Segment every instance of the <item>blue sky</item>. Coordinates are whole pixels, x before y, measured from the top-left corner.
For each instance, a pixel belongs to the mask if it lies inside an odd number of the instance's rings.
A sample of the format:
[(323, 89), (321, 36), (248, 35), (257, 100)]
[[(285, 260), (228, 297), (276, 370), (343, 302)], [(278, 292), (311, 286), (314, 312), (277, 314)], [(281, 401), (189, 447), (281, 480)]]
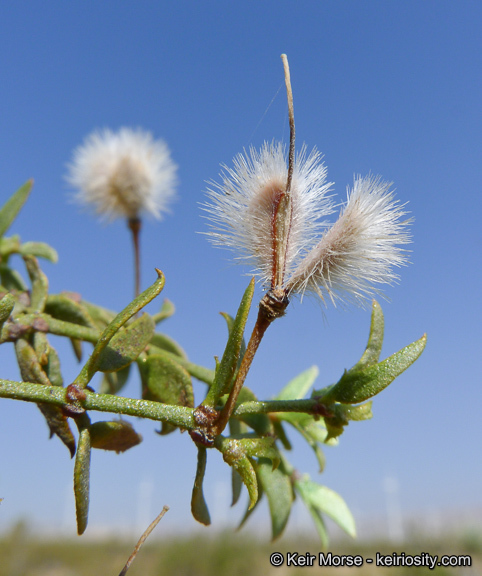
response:
[[(26, 240), (44, 240), (59, 250), (59, 264), (44, 264), (52, 292), (75, 289), (86, 299), (116, 310), (129, 303), (133, 291), (131, 242), (124, 223), (100, 224), (72, 203), (64, 176), (73, 149), (95, 128), (141, 127), (166, 140), (179, 167), (179, 198), (163, 222), (146, 221), (142, 237), (143, 286), (155, 279), (154, 266), (166, 274), (164, 295), (176, 303), (177, 313), (162, 328), (181, 343), (193, 361), (210, 366), (223, 349), (227, 329), (218, 311), (234, 313), (248, 281), (243, 268), (232, 265), (229, 253), (212, 247), (201, 233), (207, 229), (199, 208), (208, 181), (217, 178), (222, 163), (230, 165), (234, 156), (248, 146), (289, 137), (281, 52), (290, 58), (298, 144), (321, 150), (340, 202), (356, 174), (377, 174), (394, 183), (398, 198), (407, 204), (414, 218), (411, 265), (401, 271), (401, 283), (386, 290), (384, 357), (427, 333), (428, 345), (419, 361), (374, 401), (374, 420), (350, 425), (337, 448), (326, 448), (327, 470), (319, 477), (310, 450), (299, 443), (292, 459), (296, 466), (340, 493), (359, 517), (385, 513), (384, 477), (397, 478), (402, 511), (424, 513), (480, 508), (480, 408), (480, 169), (482, 154), (482, 5), (477, 2), (416, 1), (222, 2), (19, 2), (0, 9), (0, 169), (2, 202), (29, 177), (36, 179), (33, 193), (12, 230)], [(195, 449), (187, 435), (156, 436), (152, 422), (134, 424), (144, 437), (144, 444), (121, 456), (100, 452), (93, 455), (91, 526), (133, 524), (139, 516), (139, 486), (153, 487), (143, 505), (148, 517), (169, 503), (171, 526), (194, 528), (188, 512), (195, 469)], [(73, 465), (59, 440), (48, 441), (46, 426), (34, 405), (0, 400), (0, 498), (0, 530), (20, 516), (32, 518), (37, 525), (55, 525), (75, 529), (71, 479)], [(370, 317), (369, 310), (321, 308), (317, 302), (308, 299), (291, 305), (287, 316), (268, 330), (247, 382), (260, 398), (270, 398), (288, 380), (315, 363), (320, 368), (317, 388), (333, 382), (359, 358), (366, 341)], [(228, 510), (229, 472), (218, 454), (209, 454), (206, 496), (220, 522), (238, 520), (243, 510)], [(10, 344), (0, 347), (1, 378), (19, 378)], [(68, 347), (54, 339), (59, 348), (66, 381), (73, 380), (79, 370)], [(134, 377), (125, 394), (139, 395), (139, 381)], [(197, 400), (204, 390), (196, 385)], [(247, 326), (253, 327), (254, 309)]]

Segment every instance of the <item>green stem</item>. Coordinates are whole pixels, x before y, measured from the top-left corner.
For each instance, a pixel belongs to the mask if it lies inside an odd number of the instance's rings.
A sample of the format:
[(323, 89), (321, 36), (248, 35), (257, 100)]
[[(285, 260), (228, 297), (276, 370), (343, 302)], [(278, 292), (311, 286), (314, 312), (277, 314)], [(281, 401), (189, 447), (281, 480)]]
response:
[(293, 412), (313, 414), (322, 414), (324, 406), (320, 404), (319, 399), (300, 399), (298, 400), (283, 400), (261, 401), (249, 401), (241, 404), (233, 411), (233, 416), (237, 417), (254, 414), (263, 414), (281, 412)]
[[(80, 401), (83, 409), (115, 413), (140, 417), (168, 423), (190, 430), (196, 429), (196, 424), (193, 418), (193, 410), (182, 406), (175, 406), (152, 401), (127, 398), (108, 394), (98, 394), (85, 390), (85, 399)], [(60, 407), (68, 405), (65, 388), (48, 386), (26, 382), (20, 382), (5, 380), (0, 380), (0, 397), (38, 403), (43, 402), (56, 405)], [(261, 414), (281, 412), (294, 412), (325, 415), (326, 409), (317, 399), (305, 399), (303, 400), (281, 400), (244, 402), (235, 409), (233, 416), (238, 417), (250, 414)]]
[[(85, 390), (85, 399), (80, 401), (83, 408), (87, 410), (93, 410), (140, 417), (168, 423), (189, 430), (196, 428), (192, 415), (192, 409), (181, 406), (168, 405), (152, 401), (132, 399), (108, 394), (97, 394)], [(44, 402), (62, 407), (69, 404), (66, 398), (66, 388), (53, 387), (25, 382), (18, 382), (6, 380), (0, 380), (0, 397), (35, 402)]]
[[(44, 313), (39, 314), (25, 314), (17, 316), (15, 324), (18, 326), (23, 326), (35, 328), (40, 331), (48, 332), (56, 335), (83, 340), (96, 344), (102, 332), (94, 329), (69, 322), (56, 319), (49, 315)], [(44, 326), (40, 326), (43, 321)]]

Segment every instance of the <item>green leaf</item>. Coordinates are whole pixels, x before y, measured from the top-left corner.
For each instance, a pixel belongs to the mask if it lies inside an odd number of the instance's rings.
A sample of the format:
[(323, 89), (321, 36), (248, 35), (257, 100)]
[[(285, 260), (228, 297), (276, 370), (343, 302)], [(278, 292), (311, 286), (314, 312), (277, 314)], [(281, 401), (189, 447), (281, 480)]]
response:
[(356, 530), (354, 518), (343, 499), (334, 491), (324, 486), (314, 483), (307, 476), (295, 481), (295, 488), (306, 504), (327, 515), (333, 519), (345, 532), (354, 538), (356, 537)]
[[(247, 414), (240, 417), (241, 421), (246, 423), (250, 427), (260, 436), (270, 435), (274, 433), (273, 423), (267, 414)], [(257, 399), (256, 395), (245, 385), (241, 390), (236, 403), (236, 407), (245, 402), (256, 401)]]
[(125, 327), (119, 329), (99, 355), (96, 364), (96, 370), (104, 372), (114, 372), (122, 369), (129, 365), (138, 358), (139, 354), (143, 351), (151, 339), (155, 327), (152, 319), (148, 314), (144, 314)]
[[(122, 326), (132, 317), (157, 296), (163, 289), (165, 280), (161, 271), (157, 269), (158, 277), (154, 284), (142, 293), (114, 318), (114, 319), (104, 330), (96, 344), (90, 357), (73, 383), (83, 388), (89, 383), (96, 371), (99, 371), (98, 363), (104, 350)], [(120, 369), (129, 363), (123, 364), (121, 361), (117, 361), (116, 354), (107, 355), (109, 362), (106, 363), (110, 366), (116, 365), (116, 370)], [(149, 316), (149, 320), (143, 320), (141, 324), (145, 329), (148, 323), (152, 328), (153, 322)], [(124, 343), (127, 351), (131, 356), (132, 348), (128, 341)], [(138, 333), (139, 339), (142, 340), (142, 335)], [(149, 329), (152, 335), (153, 329)], [(137, 355), (143, 350), (141, 349)]]
[(325, 464), (325, 456), (319, 444), (326, 443), (328, 433), (325, 424), (323, 420), (315, 420), (313, 416), (303, 413), (276, 413), (277, 420), (285, 421), (295, 428), (303, 437), (313, 450), (319, 466), (320, 473), (324, 470)]
[(90, 433), (89, 428), (85, 427), (80, 429), (79, 439), (74, 468), (74, 491), (76, 507), (77, 529), (79, 535), (83, 534), (87, 526), (88, 519), (89, 499), (90, 469), (91, 448)]
[(308, 503), (304, 502), (307, 508), (311, 515), (317, 531), (319, 535), (321, 542), (322, 549), (327, 549), (329, 541), (328, 533), (322, 516), (318, 509)]
[(7, 231), (13, 222), (29, 196), (33, 184), (33, 180), (29, 180), (13, 194), (0, 210), (0, 237), (2, 237)]
[(24, 281), (18, 272), (9, 268), (9, 267), (5, 265), (0, 263), (0, 275), (1, 283), (7, 290), (12, 291), (16, 290), (22, 292), (27, 290), (27, 287)]
[(218, 436), (215, 440), (215, 447), (222, 452), (224, 461), (234, 468), (239, 474), (248, 490), (250, 500), (249, 509), (254, 507), (258, 499), (258, 485), (256, 473), (250, 458), (248, 457), (241, 441), (234, 439), (234, 440)]
[(285, 450), (292, 450), (292, 446), (287, 436), (282, 423), (278, 420), (274, 420), (272, 421), (276, 437), (279, 439)]
[(45, 311), (54, 318), (83, 326), (94, 328), (96, 327), (94, 322), (87, 310), (85, 306), (77, 301), (72, 293), (63, 293), (61, 294), (49, 295), (46, 302)]
[(263, 491), (261, 484), (258, 484), (258, 498), (254, 506), (251, 506), (251, 504), (249, 504), (242, 519), (241, 520), (238, 526), (238, 530), (242, 528), (259, 504), (264, 494)]
[(186, 359), (187, 357), (185, 352), (178, 343), (168, 336), (162, 333), (155, 332), (153, 335), (150, 344), (160, 349), (164, 350), (182, 358)]
[(231, 468), (231, 475), (232, 495), (232, 499), (231, 506), (234, 506), (238, 501), (241, 494), (242, 487), (243, 481), (241, 477), (235, 468)]
[(63, 378), (61, 372), (60, 361), (58, 355), (56, 351), (53, 347), (49, 346), (48, 353), (48, 361), (45, 370), (51, 384), (54, 386), (63, 387)]
[(372, 305), (371, 323), (368, 343), (364, 353), (359, 361), (351, 370), (355, 371), (365, 367), (369, 366), (378, 362), (382, 348), (384, 333), (384, 320), (383, 311), (377, 301), (373, 300)]
[(22, 255), (28, 255), (42, 258), (48, 260), (53, 263), (57, 263), (58, 259), (58, 254), (54, 248), (45, 243), (39, 242), (25, 242), (20, 246), (19, 253)]
[(313, 366), (300, 374), (289, 382), (280, 392), (275, 398), (277, 400), (282, 400), (303, 399), (311, 388), (319, 373), (317, 366)]
[(244, 330), (248, 316), (254, 292), (254, 277), (250, 283), (244, 294), (230, 332), (227, 344), (220, 364), (216, 372), (214, 381), (208, 392), (203, 404), (212, 407), (216, 406), (221, 396), (229, 392), (233, 383), (233, 379), (238, 363), (243, 342), (243, 338)]
[(274, 540), (282, 534), (288, 521), (293, 501), (293, 493), (290, 478), (281, 467), (274, 470), (268, 461), (260, 459), (256, 468), (259, 481), (268, 499), (269, 506), (272, 525), (272, 539)]
[(131, 424), (124, 420), (121, 419), (113, 421), (107, 421), (97, 422), (91, 425), (90, 430), (91, 444), (92, 448), (114, 451), (117, 453), (123, 452), (139, 444), (142, 440), (142, 436), (136, 432)]
[(424, 336), (391, 356), (380, 363), (369, 366), (361, 370), (346, 372), (335, 386), (328, 392), (328, 398), (346, 404), (356, 404), (364, 401), (374, 396), (379, 393), (416, 361), (423, 351), (426, 344), (426, 334)]
[(166, 319), (172, 316), (175, 312), (175, 306), (171, 301), (166, 298), (163, 302), (161, 309), (158, 313), (153, 316), (153, 319), (156, 325)]
[[(116, 313), (112, 311), (96, 305), (82, 299), (81, 304), (85, 309), (97, 328), (100, 330), (104, 330), (114, 319), (116, 317)], [(77, 301), (75, 296), (81, 296), (74, 293), (67, 293), (65, 292), (61, 294)]]
[(131, 365), (128, 365), (127, 367), (116, 372), (110, 372), (112, 373), (105, 372), (99, 389), (99, 393), (104, 394), (116, 394), (121, 391), (127, 382), (130, 372)]
[[(241, 492), (243, 482), (240, 476), (233, 467), (231, 470), (232, 498), (231, 506), (233, 506), (238, 502)], [(230, 436), (233, 436), (245, 434), (247, 432), (247, 428), (246, 424), (232, 417), (229, 422)]]
[[(24, 381), (36, 383), (48, 386), (52, 385), (46, 373), (42, 368), (38, 360), (37, 355), (33, 347), (25, 340), (21, 338), (15, 342), (15, 349), (22, 378)], [(45, 403), (38, 403), (37, 405), (47, 421), (51, 436), (56, 434), (69, 450), (72, 457), (75, 452), (75, 440), (69, 426), (67, 418), (59, 407)], [(51, 368), (54, 372), (54, 381), (58, 376), (55, 371), (55, 358), (52, 357), (53, 364)]]
[(48, 280), (45, 274), (41, 270), (35, 257), (31, 256), (23, 256), (32, 286), (31, 293), (31, 300), (30, 307), (34, 312), (39, 313), (43, 312), (46, 304), (48, 293)]
[(71, 345), (74, 352), (76, 358), (78, 362), (82, 361), (83, 354), (82, 347), (82, 340), (81, 340), (77, 338), (70, 338)]
[(48, 341), (47, 336), (44, 332), (34, 332), (32, 337), (33, 343), (34, 348), (39, 362), (43, 369), (45, 369), (45, 366), (48, 362), (48, 358), (50, 346)]
[(214, 371), (199, 365), (190, 362), (185, 358), (163, 349), (152, 345), (152, 339), (146, 351), (147, 355), (166, 355), (175, 361), (180, 365), (193, 377), (209, 385), (211, 385), (214, 379)]
[(2, 328), (5, 321), (7, 321), (11, 314), (15, 305), (15, 299), (13, 295), (7, 292), (0, 301), (0, 334)]
[(233, 454), (238, 454), (242, 453), (251, 458), (255, 457), (270, 460), (273, 469), (277, 468), (280, 462), (280, 454), (275, 444), (275, 439), (271, 437), (260, 438), (249, 434), (238, 437), (223, 438), (219, 441), (215, 442), (215, 446), (223, 452), (230, 452)]
[[(166, 354), (159, 354), (147, 356), (139, 361), (143, 384), (143, 398), (167, 404), (183, 406), (194, 408), (194, 396), (191, 378), (185, 369), (174, 360)], [(166, 434), (175, 430), (174, 426), (162, 422), (161, 434)]]
[[(235, 321), (233, 317), (228, 314), (224, 312), (219, 313), (221, 314), (226, 321), (228, 329), (228, 333), (229, 335), (235, 326)], [(239, 368), (239, 366), (246, 351), (246, 345), (244, 337), (244, 335), (241, 342), (240, 352), (237, 364), (237, 368)]]
[(198, 446), (197, 467), (191, 502), (191, 509), (193, 517), (199, 522), (205, 525), (210, 525), (211, 521), (209, 511), (203, 493), (203, 481), (205, 473), (207, 457), (206, 448)]

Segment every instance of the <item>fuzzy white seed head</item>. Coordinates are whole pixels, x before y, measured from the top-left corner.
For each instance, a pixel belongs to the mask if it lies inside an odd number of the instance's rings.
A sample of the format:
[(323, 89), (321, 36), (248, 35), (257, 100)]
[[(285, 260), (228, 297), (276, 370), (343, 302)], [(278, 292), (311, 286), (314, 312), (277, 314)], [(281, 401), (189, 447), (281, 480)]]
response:
[(337, 301), (361, 304), (374, 293), (381, 293), (376, 284), (390, 284), (399, 278), (391, 269), (407, 263), (406, 251), (399, 246), (410, 242), (410, 236), (405, 227), (411, 221), (403, 218), (406, 214), (390, 190), (391, 183), (382, 182), (379, 177), (356, 177), (352, 191), (348, 191), (348, 199), (336, 223), (325, 233), (320, 241), (300, 263), (289, 280), (287, 288), (292, 293), (302, 294), (306, 291), (318, 294), (322, 299), (329, 298), (333, 303)]
[(128, 218), (137, 218), (144, 212), (158, 218), (166, 211), (175, 194), (177, 167), (172, 160), (168, 146), (161, 140), (154, 140), (150, 133), (139, 129), (122, 128), (119, 132), (115, 133), (107, 129), (91, 133), (74, 152), (67, 179), (72, 186), (78, 189), (76, 200), (83, 204), (92, 206), (97, 214), (109, 220), (121, 217)]
[[(320, 154), (314, 149), (307, 158), (305, 147), (296, 158), (290, 191), (286, 191), (288, 164), (285, 148), (282, 143), (264, 144), (259, 152), (253, 148), (247, 153), (235, 156), (233, 168), (224, 167), (221, 183), (214, 183), (207, 193), (211, 202), (204, 205), (204, 209), (208, 212), (212, 230), (209, 234), (212, 243), (238, 251), (241, 260), (250, 264), (253, 272), (259, 276), (265, 284), (276, 285), (275, 277), (289, 278), (298, 259), (315, 244), (317, 235), (325, 223), (319, 220), (332, 212), (332, 204), (328, 194), (331, 185), (326, 182), (326, 169), (321, 160)], [(289, 194), (289, 202), (285, 201)]]

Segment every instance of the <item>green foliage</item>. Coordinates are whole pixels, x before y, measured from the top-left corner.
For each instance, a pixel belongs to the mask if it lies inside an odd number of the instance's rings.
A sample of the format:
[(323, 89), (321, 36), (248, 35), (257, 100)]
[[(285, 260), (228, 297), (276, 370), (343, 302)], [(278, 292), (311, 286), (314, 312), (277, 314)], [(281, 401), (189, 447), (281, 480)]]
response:
[[(222, 313), (228, 327), (227, 345), (214, 370), (190, 362), (184, 349), (165, 333), (156, 331), (156, 325), (168, 319), (175, 311), (173, 303), (165, 300), (158, 314), (141, 313), (147, 304), (159, 295), (165, 285), (161, 271), (153, 283), (118, 314), (83, 300), (79, 294), (69, 292), (50, 294), (48, 280), (36, 258), (57, 261), (56, 251), (45, 244), (34, 242), (21, 243), (17, 236), (4, 237), (28, 197), (32, 184), (28, 182), (14, 194), (0, 210), (0, 344), (13, 343), (23, 383), (0, 380), (0, 396), (36, 402), (47, 422), (51, 435), (56, 435), (75, 457), (74, 482), (78, 532), (83, 534), (88, 523), (90, 456), (92, 448), (122, 452), (142, 442), (131, 423), (124, 419), (91, 423), (88, 412), (95, 410), (147, 418), (160, 422), (162, 435), (178, 430), (188, 430), (198, 449), (196, 472), (191, 501), (192, 515), (206, 526), (211, 521), (203, 490), (208, 453), (214, 447), (232, 469), (233, 505), (239, 500), (243, 484), (247, 490), (250, 502), (242, 523), (248, 519), (261, 499), (266, 497), (270, 511), (273, 539), (279, 537), (286, 527), (295, 497), (299, 497), (311, 514), (323, 546), (328, 542), (324, 516), (330, 517), (351, 536), (356, 536), (353, 518), (342, 498), (334, 491), (300, 474), (288, 461), (287, 454), (291, 449), (290, 433), (293, 429), (310, 445), (322, 473), (325, 466), (324, 444), (334, 445), (350, 421), (362, 421), (372, 417), (372, 402), (364, 402), (382, 391), (420, 356), (426, 344), (425, 336), (379, 362), (383, 342), (384, 322), (380, 304), (373, 302), (370, 331), (367, 346), (360, 360), (333, 385), (312, 390), (319, 371), (315, 365), (285, 384), (273, 400), (260, 401), (243, 382), (259, 342), (246, 346), (244, 332), (254, 293), (254, 279), (247, 287), (235, 317)], [(86, 342), (93, 345), (93, 350), (82, 366), (74, 383), (64, 387), (59, 358), (48, 338), (51, 333), (71, 340), (76, 359), (82, 361), (82, 345)], [(137, 367), (142, 383), (142, 399), (123, 398), (118, 394)], [(241, 386), (228, 415), (229, 435), (225, 437), (216, 427), (241, 377)], [(205, 396), (196, 409), (192, 378), (207, 385)], [(29, 285), (11, 264), (13, 254), (24, 265)], [(103, 375), (98, 394), (88, 386), (97, 372)], [(73, 419), (80, 433), (77, 448), (69, 423)], [(258, 335), (259, 340), (273, 318), (269, 318)]]

